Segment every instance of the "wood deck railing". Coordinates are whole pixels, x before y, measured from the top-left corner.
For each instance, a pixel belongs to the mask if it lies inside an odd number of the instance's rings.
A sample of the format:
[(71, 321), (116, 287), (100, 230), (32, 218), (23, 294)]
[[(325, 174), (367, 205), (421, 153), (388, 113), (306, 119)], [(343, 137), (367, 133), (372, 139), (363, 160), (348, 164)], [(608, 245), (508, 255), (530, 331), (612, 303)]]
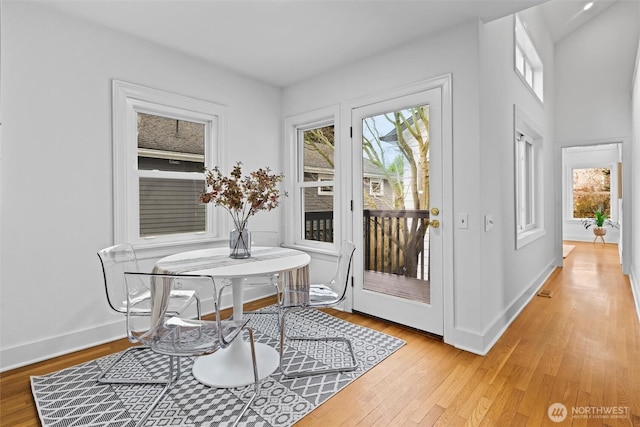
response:
[[(364, 269), (368, 270), (405, 276), (428, 280), (428, 243), (427, 232), (429, 212), (425, 210), (363, 210), (364, 247)], [(329, 211), (321, 212), (305, 212), (305, 226), (306, 238), (310, 240), (329, 242), (333, 242), (333, 212)]]
[(365, 270), (369, 270), (428, 280), (428, 241), (425, 237), (428, 224), (429, 212), (425, 210), (363, 210), (364, 240), (364, 258)]
[(333, 218), (333, 211), (319, 211), (317, 212), (305, 212), (305, 239), (309, 240), (325, 242), (333, 242), (334, 229)]

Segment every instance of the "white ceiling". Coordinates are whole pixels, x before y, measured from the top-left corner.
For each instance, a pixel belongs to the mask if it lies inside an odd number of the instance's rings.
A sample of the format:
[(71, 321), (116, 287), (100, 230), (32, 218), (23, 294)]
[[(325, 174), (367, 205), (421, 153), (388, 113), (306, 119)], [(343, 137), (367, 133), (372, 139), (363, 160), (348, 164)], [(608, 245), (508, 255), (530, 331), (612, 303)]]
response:
[(540, 8), (544, 17), (551, 35), (556, 42), (562, 39), (592, 19), (600, 13), (618, 1), (619, 0), (596, 0), (590, 9), (585, 11), (584, 6), (591, 0), (553, 0), (541, 5)]
[[(121, 31), (220, 65), (247, 76), (278, 86), (286, 86), (341, 66), (382, 52), (424, 36), (471, 19), (479, 19), (486, 22), (541, 3), (546, 0), (229, 0), (120, 0), (41, 0), (48, 6), (104, 26)], [(570, 27), (562, 27), (568, 22), (579, 23), (574, 16), (587, 0), (552, 0), (563, 5), (549, 7), (544, 14), (557, 30), (551, 33), (560, 38)]]

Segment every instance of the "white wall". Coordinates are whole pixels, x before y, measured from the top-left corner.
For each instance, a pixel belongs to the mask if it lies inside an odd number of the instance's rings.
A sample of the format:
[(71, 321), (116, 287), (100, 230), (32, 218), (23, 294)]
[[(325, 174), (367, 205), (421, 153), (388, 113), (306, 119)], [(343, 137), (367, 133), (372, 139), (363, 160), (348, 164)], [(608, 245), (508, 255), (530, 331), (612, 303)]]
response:
[[(515, 246), (513, 171), (513, 104), (517, 103), (545, 124), (545, 138), (550, 146), (545, 155), (545, 173), (553, 173), (553, 77), (551, 72), (548, 85), (549, 103), (544, 111), (513, 72), (513, 18), (509, 17), (491, 24), (471, 22), (364, 61), (288, 88), (284, 92), (284, 116), (293, 115), (331, 105), (339, 105), (342, 109), (359, 97), (403, 86), (448, 73), (452, 73), (453, 111), (453, 211), (469, 213), (469, 229), (455, 229), (453, 224), (443, 224), (454, 236), (454, 273), (444, 286), (453, 286), (454, 304), (444, 310), (454, 314), (453, 337), (447, 337), (456, 346), (481, 354), (487, 351), (514, 317), (554, 265), (554, 237), (550, 235), (516, 253)], [(544, 32), (543, 58), (553, 70), (553, 47)], [(497, 224), (493, 231), (485, 234), (483, 217), (488, 213), (495, 213)], [(549, 189), (545, 213), (551, 213), (553, 206), (552, 178), (544, 182)], [(553, 234), (553, 218), (547, 221)]]
[[(482, 326), (483, 348), (488, 349), (535, 293), (559, 261), (553, 209), (554, 203), (554, 104), (555, 86), (553, 73), (554, 65), (554, 47), (539, 11), (534, 8), (519, 14), (544, 65), (544, 105), (540, 102), (517, 74), (514, 68), (514, 16), (509, 16), (484, 25), (481, 32), (481, 108), (480, 112), (481, 134), (481, 213), (494, 215), (495, 227), (489, 232), (482, 231), (480, 251), (482, 267), (479, 284), (483, 303)], [(541, 200), (545, 235), (516, 251), (515, 196), (514, 105), (530, 119), (542, 136), (540, 175), (542, 179)]]
[(557, 96), (556, 137), (559, 143), (565, 146), (571, 144), (578, 145), (586, 141), (602, 141), (617, 142), (614, 138), (627, 137), (631, 134), (631, 119), (630, 115), (631, 97), (631, 83), (638, 40), (638, 2), (620, 1), (602, 12), (591, 21), (556, 44), (556, 74)]
[[(111, 134), (111, 79), (118, 79), (222, 104), (228, 106), (228, 161), (220, 161), (222, 167), (241, 159), (249, 169), (270, 165), (275, 172), (281, 170), (280, 138), (281, 90), (244, 78), (220, 68), (118, 33), (92, 26), (30, 2), (7, 2), (2, 7), (2, 172), (0, 193), (2, 197), (0, 298), (1, 310), (0, 356), (1, 370), (124, 336), (124, 323), (107, 309), (97, 251), (113, 243), (112, 151)], [(269, 214), (258, 214), (252, 222), (254, 228), (280, 228), (281, 213), (277, 210)]]

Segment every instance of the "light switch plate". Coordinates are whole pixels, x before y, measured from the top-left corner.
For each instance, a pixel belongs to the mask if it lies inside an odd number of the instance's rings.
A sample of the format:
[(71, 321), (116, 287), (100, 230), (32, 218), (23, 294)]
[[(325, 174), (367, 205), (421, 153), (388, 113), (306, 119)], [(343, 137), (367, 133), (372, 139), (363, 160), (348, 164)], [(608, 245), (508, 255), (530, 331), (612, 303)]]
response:
[(485, 231), (489, 231), (493, 229), (494, 225), (494, 215), (492, 214), (489, 214), (485, 215)]

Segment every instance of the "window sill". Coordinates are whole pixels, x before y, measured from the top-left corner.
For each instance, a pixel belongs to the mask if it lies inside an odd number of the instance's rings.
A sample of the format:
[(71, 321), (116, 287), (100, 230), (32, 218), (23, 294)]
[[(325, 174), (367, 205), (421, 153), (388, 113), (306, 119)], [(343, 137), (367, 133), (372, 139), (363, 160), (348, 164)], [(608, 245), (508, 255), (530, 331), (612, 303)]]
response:
[(329, 249), (326, 247), (319, 247), (307, 245), (293, 244), (284, 244), (281, 246), (285, 247), (298, 250), (311, 254), (317, 254), (317, 255), (333, 257), (337, 256), (337, 252), (335, 250)]
[(168, 241), (151, 244), (134, 244), (135, 249), (139, 259), (155, 259), (181, 252), (221, 246), (223, 247), (228, 245), (228, 239), (218, 238), (207, 238), (207, 239), (187, 241)]
[(516, 240), (516, 250), (520, 249), (525, 246), (543, 237), (546, 233), (543, 228), (534, 228), (536, 229), (529, 230), (522, 232), (518, 232)]

